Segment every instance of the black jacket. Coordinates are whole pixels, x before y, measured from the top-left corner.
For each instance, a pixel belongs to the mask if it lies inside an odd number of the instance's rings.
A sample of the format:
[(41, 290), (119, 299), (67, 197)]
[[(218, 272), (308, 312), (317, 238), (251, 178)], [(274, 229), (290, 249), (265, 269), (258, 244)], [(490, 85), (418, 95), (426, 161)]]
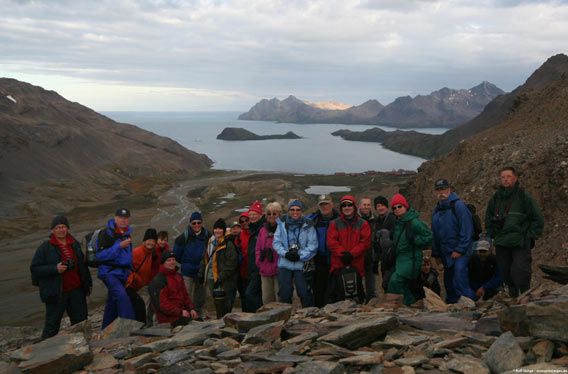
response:
[[(51, 303), (59, 301), (62, 291), (62, 276), (57, 271), (57, 264), (62, 261), (59, 249), (48, 241), (42, 243), (36, 251), (32, 260), (30, 267), (33, 283), (39, 286), (41, 300), (45, 303)], [(86, 296), (89, 295), (92, 287), (92, 279), (89, 270), (85, 263), (85, 259), (79, 243), (76, 239), (72, 246), (78, 260), (76, 266), (78, 266), (79, 275), (81, 279), (81, 286)]]

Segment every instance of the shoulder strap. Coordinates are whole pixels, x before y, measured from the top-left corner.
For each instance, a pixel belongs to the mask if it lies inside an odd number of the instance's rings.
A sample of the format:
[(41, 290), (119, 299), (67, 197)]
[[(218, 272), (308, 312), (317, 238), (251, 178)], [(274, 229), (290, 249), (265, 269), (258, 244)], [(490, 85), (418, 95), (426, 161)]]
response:
[(143, 260), (139, 266), (134, 270), (133, 271), (134, 273), (138, 273), (138, 272), (142, 266), (145, 262), (147, 258), (148, 258), (150, 254), (146, 254)]

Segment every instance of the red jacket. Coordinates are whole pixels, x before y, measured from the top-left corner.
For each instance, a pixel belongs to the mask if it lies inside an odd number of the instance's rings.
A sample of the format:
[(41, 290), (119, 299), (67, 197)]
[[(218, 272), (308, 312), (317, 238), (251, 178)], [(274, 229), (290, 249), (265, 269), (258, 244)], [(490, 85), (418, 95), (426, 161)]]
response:
[(241, 279), (249, 279), (248, 268), (248, 244), (250, 237), (250, 233), (248, 229), (243, 229), (240, 233), (237, 244), (241, 251), (242, 257), (242, 261), (239, 267), (239, 272)]
[(178, 272), (176, 267), (174, 270), (168, 270), (162, 265), (160, 268), (160, 273), (162, 273), (166, 276), (167, 284), (160, 292), (160, 308), (156, 312), (157, 320), (161, 323), (172, 323), (178, 320), (182, 315), (182, 311), (185, 310), (189, 311), (195, 308), (189, 296), (182, 276)]
[(327, 246), (331, 253), (331, 259), (330, 274), (344, 266), (341, 260), (342, 252), (346, 251), (351, 253), (353, 257), (352, 265), (363, 278), (364, 276), (364, 255), (365, 251), (369, 250), (371, 242), (371, 230), (368, 222), (355, 215), (351, 222), (347, 221), (343, 214), (338, 218), (330, 222), (327, 234)]

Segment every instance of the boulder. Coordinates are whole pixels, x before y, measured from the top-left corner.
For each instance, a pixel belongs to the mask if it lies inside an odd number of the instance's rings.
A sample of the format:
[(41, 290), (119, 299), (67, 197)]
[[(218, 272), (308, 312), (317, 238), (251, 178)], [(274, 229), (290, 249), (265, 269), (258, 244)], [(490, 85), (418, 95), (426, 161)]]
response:
[(47, 372), (60, 373), (71, 373), (82, 368), (92, 362), (93, 356), (87, 341), (82, 333), (65, 335), (58, 335), (40, 342), (33, 345), (27, 346), (13, 352), (9, 356), (11, 360), (20, 361), (18, 367), (22, 372), (37, 373), (43, 373)]
[(554, 350), (554, 345), (551, 341), (545, 340), (541, 340), (536, 343), (531, 349), (531, 350), (535, 356), (538, 363), (543, 362), (547, 362), (551, 361)]
[(243, 342), (245, 344), (255, 344), (275, 341), (279, 339), (281, 334), (284, 323), (282, 320), (277, 322), (271, 323), (255, 327), (249, 330)]
[(539, 338), (565, 342), (568, 342), (568, 317), (568, 296), (563, 296), (556, 299), (537, 301), (526, 305), (526, 315), (529, 321), (530, 335)]
[(323, 341), (335, 344), (351, 349), (356, 349), (360, 347), (368, 345), (378, 339), (389, 331), (395, 329), (399, 324), (397, 317), (393, 316), (388, 316), (386, 317), (358, 322), (353, 323), (345, 327), (339, 329), (319, 338), (318, 341)]
[(440, 296), (430, 289), (426, 287), (423, 287), (425, 294), (425, 298), (423, 299), (423, 303), (426, 310), (430, 311), (439, 312), (444, 312), (448, 311), (449, 307), (440, 297)]
[(499, 337), (491, 346), (485, 354), (484, 361), (492, 372), (500, 373), (506, 371), (520, 368), (523, 365), (525, 356), (523, 351), (515, 338), (511, 332), (506, 332)]

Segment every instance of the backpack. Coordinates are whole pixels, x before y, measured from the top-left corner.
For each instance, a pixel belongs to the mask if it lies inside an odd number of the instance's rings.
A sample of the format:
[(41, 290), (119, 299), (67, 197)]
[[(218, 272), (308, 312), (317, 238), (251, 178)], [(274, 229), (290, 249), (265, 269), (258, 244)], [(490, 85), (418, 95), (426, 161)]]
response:
[(381, 256), (380, 260), (383, 265), (385, 269), (390, 269), (394, 267), (396, 259), (396, 249), (391, 240), (390, 239), (390, 231), (386, 229), (381, 229), (379, 236), (379, 241), (381, 245), (381, 253), (380, 251)]
[[(475, 242), (479, 240), (480, 236), (483, 232), (483, 229), (480, 217), (476, 214), (476, 208), (473, 204), (465, 203), (466, 206), (470, 212), (472, 217), (473, 230), (472, 237), (472, 241)], [(457, 215), (456, 211), (455, 206), (457, 200), (455, 200), (450, 202), (450, 206), (453, 213), (457, 221)]]
[(92, 232), (88, 233), (85, 237), (85, 252), (86, 250), (85, 260), (86, 264), (90, 267), (96, 268), (101, 264), (96, 258), (96, 254), (99, 249), (98, 243), (100, 238), (100, 235), (104, 232), (105, 228), (99, 228)]
[(352, 299), (357, 300), (359, 295), (358, 294), (358, 278), (359, 276), (356, 270), (352, 267), (346, 267), (341, 270), (339, 275), (340, 281), (340, 296), (343, 296), (343, 299)]

